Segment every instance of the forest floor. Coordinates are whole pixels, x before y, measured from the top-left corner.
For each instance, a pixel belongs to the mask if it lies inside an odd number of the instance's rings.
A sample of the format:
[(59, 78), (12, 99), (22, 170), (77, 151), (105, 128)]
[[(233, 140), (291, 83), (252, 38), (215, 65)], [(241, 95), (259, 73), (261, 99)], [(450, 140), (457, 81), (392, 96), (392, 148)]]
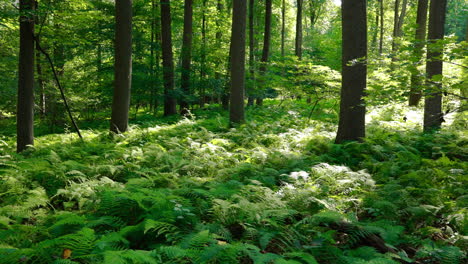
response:
[(229, 129), (227, 114), (215, 106), (195, 111), (192, 117), (158, 119), (148, 114), (138, 114), (127, 134), (110, 136), (107, 130), (108, 121), (104, 121), (83, 130), (84, 141), (80, 141), (74, 133), (45, 134), (36, 138), (35, 147), (20, 155), (14, 153), (14, 137), (10, 134), (13, 120), (2, 120), (5, 130), (0, 132), (0, 263), (64, 263), (292, 263), (348, 264), (436, 263), (451, 264), (466, 263), (468, 244), (468, 140), (463, 115), (456, 116), (441, 132), (423, 135), (420, 122), (409, 109), (394, 107), (373, 109), (367, 125), (368, 138), (362, 143), (333, 144), (337, 121), (336, 103), (322, 101), (312, 114), (311, 107), (304, 102), (288, 101), (281, 103), (271, 100), (263, 107), (248, 108), (246, 124)]

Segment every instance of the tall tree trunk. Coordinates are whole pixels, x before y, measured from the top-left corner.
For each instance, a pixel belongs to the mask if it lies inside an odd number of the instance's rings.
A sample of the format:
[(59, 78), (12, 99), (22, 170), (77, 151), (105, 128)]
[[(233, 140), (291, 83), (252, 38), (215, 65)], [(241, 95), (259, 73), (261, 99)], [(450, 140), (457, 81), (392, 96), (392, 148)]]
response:
[(446, 17), (447, 0), (433, 0), (430, 4), (428, 38), (429, 42), (427, 55), (426, 70), (428, 80), (427, 83), (427, 90), (425, 94), (424, 123), (424, 131), (427, 132), (440, 128), (443, 121), (442, 104), (442, 95), (441, 91), (442, 87), (441, 81), (435, 81), (431, 79), (435, 76), (442, 76), (443, 70), (443, 62), (440, 58), (444, 49), (438, 45), (434, 45), (438, 40), (442, 40), (444, 37), (444, 29)]
[(154, 103), (155, 103), (156, 92), (155, 75), (156, 77), (155, 66), (155, 52), (156, 46), (155, 42), (156, 34), (156, 0), (151, 0), (151, 23), (150, 44), (150, 111), (154, 111), (155, 107)]
[[(221, 0), (217, 0), (217, 7), (218, 17), (216, 20), (217, 31), (216, 34), (216, 45), (217, 49), (221, 49), (222, 34), (221, 21), (222, 17), (221, 15), (224, 8), (223, 4)], [(221, 82), (221, 72), (220, 66), (222, 62), (218, 57), (216, 61), (216, 67), (215, 78), (220, 84)], [(202, 94), (201, 106), (202, 108), (205, 101), (205, 96), (206, 95)]]
[(40, 114), (41, 118), (44, 118), (46, 114), (46, 102), (45, 89), (44, 78), (42, 69), (41, 58), (41, 53), (39, 47), (40, 38), (39, 35), (36, 39), (36, 62), (37, 80), (39, 91), (39, 100)]
[(112, 112), (110, 130), (116, 133), (122, 133), (126, 131), (128, 127), (128, 121), (130, 102), (132, 67), (132, 0), (118, 0), (116, 3), (116, 13), (115, 17), (116, 21), (115, 40), (115, 74), (114, 93), (112, 107)]
[(248, 94), (248, 104), (249, 106), (253, 105), (254, 101), (255, 81), (255, 42), (254, 21), (255, 5), (255, 1), (253, 0), (249, 0), (249, 10), (248, 8), (249, 16), (249, 64), (250, 78), (250, 82)]
[(401, 13), (399, 13), (400, 0), (395, 0), (394, 15), (394, 25), (392, 41), (392, 61), (396, 61), (396, 55), (398, 47), (397, 41), (399, 37), (401, 37), (403, 32), (402, 28), (406, 14), (408, 0), (403, 0), (402, 5)]
[(296, 26), (296, 31), (295, 50), (295, 54), (299, 59), (300, 61), (302, 58), (302, 42), (303, 36), (302, 21), (303, 1), (304, 0), (297, 0), (297, 7)]
[[(207, 25), (206, 14), (205, 12), (206, 8), (207, 0), (203, 0), (202, 19), (202, 26), (201, 30), (202, 36), (201, 60), (200, 71), (200, 78), (201, 82), (204, 82), (206, 74), (206, 68), (205, 70), (206, 64), (206, 58), (207, 40), (206, 35)], [(202, 98), (204, 98), (206, 93), (205, 90), (205, 84), (203, 83), (200, 87), (200, 93)]]
[[(345, 141), (349, 141), (362, 140), (365, 136), (365, 107), (363, 99), (365, 93), (367, 73), (367, 68), (365, 60), (367, 57), (367, 30), (366, 7), (367, 0), (343, 0), (341, 9), (342, 11), (342, 37), (343, 41), (342, 48), (342, 81), (339, 125), (336, 139), (336, 143), (341, 143)], [(356, 63), (348, 64), (354, 59), (359, 61)]]
[(377, 2), (375, 13), (375, 31), (373, 32), (372, 41), (372, 47), (374, 50), (377, 46), (377, 37), (379, 32), (380, 14), (379, 12), (380, 8)]
[(266, 73), (267, 65), (267, 64), (269, 60), (270, 46), (271, 38), (271, 29), (272, 7), (272, 0), (265, 0), (265, 22), (264, 39), (262, 55), (260, 69), (260, 74), (261, 74), (263, 78), (261, 88), (262, 90), (257, 98), (257, 105), (262, 105), (263, 103), (263, 98), (265, 90), (265, 82), (264, 77)]
[(192, 36), (193, 14), (193, 0), (185, 0), (184, 13), (184, 24), (183, 39), (181, 57), (182, 55), (182, 61), (181, 84), (181, 89), (184, 94), (182, 99), (180, 103), (180, 110), (182, 115), (188, 114), (189, 104), (187, 100), (191, 93), (190, 84), (191, 65), (192, 47)]
[(285, 53), (285, 37), (286, 31), (285, 33), (286, 23), (286, 0), (282, 0), (282, 9), (281, 13), (282, 17), (281, 36), (281, 57), (283, 57), (284, 59)]
[(174, 93), (174, 67), (172, 46), (171, 23), (171, 19), (170, 0), (160, 0), (161, 12), (161, 20), (162, 42), (163, 71), (164, 85), (164, 116), (173, 115), (177, 113), (176, 105), (176, 101)]
[(34, 129), (33, 125), (34, 119), (34, 54), (35, 49), (34, 42), (34, 18), (32, 14), (35, 6), (34, 0), (20, 0), (20, 42), (19, 65), (17, 113), (17, 152), (22, 152), (30, 145), (34, 145)]
[(383, 0), (379, 0), (380, 10), (380, 28), (379, 45), (379, 55), (382, 55), (383, 51), (383, 47), (384, 31), (384, 7)]
[(428, 4), (428, 0), (418, 0), (417, 17), (416, 22), (417, 26), (415, 35), (414, 48), (414, 55), (417, 60), (412, 70), (411, 77), (411, 87), (409, 99), (409, 106), (418, 106), (419, 102), (422, 97), (422, 90), (423, 78), (418, 68), (422, 63), (423, 53), (423, 49), (425, 45), (426, 35), (427, 18)]
[(230, 123), (241, 123), (245, 121), (244, 110), (244, 100), (245, 78), (245, 46), (246, 32), (247, 0), (238, 0), (233, 2), (232, 34), (231, 37), (231, 84), (230, 103)]

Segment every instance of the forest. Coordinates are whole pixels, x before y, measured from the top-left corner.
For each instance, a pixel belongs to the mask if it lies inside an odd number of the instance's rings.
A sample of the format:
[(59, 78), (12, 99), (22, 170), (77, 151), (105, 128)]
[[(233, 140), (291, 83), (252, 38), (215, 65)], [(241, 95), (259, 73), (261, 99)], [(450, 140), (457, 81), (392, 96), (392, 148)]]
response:
[(400, 264), (468, 264), (468, 1), (464, 0), (0, 0), (0, 264), (159, 264)]

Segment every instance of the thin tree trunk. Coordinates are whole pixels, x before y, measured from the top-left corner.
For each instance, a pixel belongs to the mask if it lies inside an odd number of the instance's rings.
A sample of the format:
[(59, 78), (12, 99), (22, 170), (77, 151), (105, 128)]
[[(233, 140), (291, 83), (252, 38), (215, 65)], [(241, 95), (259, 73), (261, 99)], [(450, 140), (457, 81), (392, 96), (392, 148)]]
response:
[[(221, 15), (224, 7), (221, 1), (222, 0), (217, 0), (218, 19), (216, 19), (217, 32), (216, 33), (216, 45), (217, 49), (220, 49), (221, 47), (222, 32), (221, 25)], [(221, 83), (220, 62), (219, 57), (216, 61), (216, 66), (215, 79), (220, 83)], [(202, 93), (201, 108), (204, 105), (206, 96)]]
[[(206, 54), (207, 40), (206, 36), (207, 24), (205, 11), (206, 9), (207, 0), (203, 0), (202, 21), (202, 27), (201, 31), (202, 35), (202, 45), (201, 56), (200, 75), (200, 79), (202, 83), (205, 79), (206, 73), (205, 66), (206, 68)], [(205, 90), (205, 86), (203, 83), (200, 87), (200, 93), (202, 98), (204, 98), (206, 93)]]
[(372, 41), (372, 47), (373, 49), (377, 47), (377, 38), (379, 31), (379, 26), (380, 20), (379, 9), (380, 9), (378, 5), (376, 6), (375, 15), (375, 31), (373, 32)]
[(298, 58), (300, 61), (302, 58), (302, 40), (303, 36), (302, 21), (303, 1), (304, 0), (297, 0), (297, 7), (296, 26), (296, 31), (295, 50), (295, 54)]
[(164, 83), (164, 116), (173, 115), (177, 113), (176, 105), (176, 101), (174, 93), (174, 67), (172, 46), (171, 23), (171, 19), (170, 0), (160, 0), (161, 12), (161, 20), (162, 42), (163, 71)]
[(34, 53), (35, 49), (34, 42), (34, 18), (32, 15), (35, 5), (34, 0), (20, 0), (20, 42), (19, 65), (17, 113), (17, 153), (24, 151), (29, 145), (34, 145), (34, 128), (33, 124), (34, 120)]
[(121, 0), (116, 2), (116, 9), (115, 52), (115, 81), (110, 130), (116, 133), (122, 133), (126, 131), (128, 127), (128, 122), (130, 102), (132, 67), (132, 0)]
[(37, 80), (39, 91), (39, 100), (40, 114), (41, 118), (44, 118), (46, 114), (46, 103), (45, 88), (43, 72), (42, 70), (41, 57), (40, 55), (41, 53), (38, 47), (40, 41), (40, 37), (36, 37), (36, 62)]
[(192, 36), (193, 14), (193, 0), (185, 0), (184, 13), (184, 24), (183, 39), (181, 57), (182, 55), (181, 89), (184, 94), (183, 98), (180, 103), (180, 110), (182, 115), (188, 114), (189, 104), (187, 100), (191, 93), (190, 84), (191, 65), (192, 47)]
[(238, 0), (233, 2), (233, 9), (231, 45), (231, 78), (230, 109), (230, 120), (231, 124), (236, 123), (241, 123), (245, 121), (244, 106), (245, 73), (245, 46), (246, 30), (247, 0)]
[(416, 22), (417, 26), (415, 36), (414, 51), (414, 55), (417, 60), (412, 71), (411, 76), (411, 87), (409, 99), (409, 106), (418, 106), (419, 102), (422, 97), (423, 76), (421, 76), (421, 72), (419, 71), (418, 67), (422, 65), (423, 51), (425, 45), (426, 35), (427, 18), (428, 4), (428, 0), (418, 0), (417, 17)]
[[(272, 0), (265, 0), (265, 22), (264, 39), (262, 55), (260, 69), (260, 73), (264, 78), (265, 74), (266, 74), (267, 64), (269, 60), (270, 47), (271, 37), (271, 29), (272, 7)], [(263, 94), (265, 91), (265, 81), (263, 77), (262, 84), (262, 88), (261, 86), (262, 91), (257, 99), (257, 105), (262, 105), (263, 103)]]
[(156, 74), (155, 69), (155, 42), (156, 32), (155, 34), (156, 28), (156, 0), (151, 0), (151, 20), (150, 53), (150, 111), (154, 111), (155, 107), (154, 102), (155, 102), (156, 92), (155, 78)]
[(380, 29), (379, 46), (379, 55), (382, 55), (383, 51), (383, 47), (384, 29), (384, 7), (383, 0), (379, 0), (380, 10)]
[(281, 10), (282, 18), (281, 35), (281, 57), (283, 57), (284, 59), (285, 53), (285, 37), (286, 31), (285, 33), (286, 21), (286, 0), (282, 0), (282, 12)]
[(441, 81), (435, 81), (431, 79), (436, 76), (442, 76), (443, 70), (443, 62), (440, 58), (444, 49), (437, 46), (431, 46), (439, 40), (444, 39), (444, 29), (446, 16), (447, 0), (433, 0), (430, 4), (428, 37), (429, 43), (427, 55), (426, 71), (428, 80), (427, 83), (427, 90), (425, 94), (424, 123), (424, 131), (427, 132), (440, 128), (443, 121), (442, 104), (442, 86)]
[(394, 19), (394, 26), (392, 42), (392, 61), (396, 61), (397, 59), (396, 53), (397, 53), (398, 46), (397, 42), (398, 38), (402, 36), (403, 30), (402, 32), (402, 28), (406, 14), (407, 6), (407, 1), (409, 0), (403, 0), (402, 5), (401, 13), (399, 15), (399, 8), (400, 2), (399, 0), (395, 0)]
[(254, 13), (255, 1), (253, 0), (249, 0), (249, 11), (248, 9), (249, 15), (249, 64), (250, 78), (250, 82), (248, 94), (248, 106), (249, 106), (253, 105), (254, 101), (255, 81), (255, 43), (254, 20)]
[[(342, 37), (343, 41), (342, 48), (342, 81), (339, 125), (336, 139), (336, 143), (340, 143), (348, 141), (362, 140), (365, 136), (365, 107), (363, 98), (365, 93), (367, 73), (366, 61), (360, 61), (367, 58), (367, 30), (366, 7), (367, 0), (343, 0), (341, 9), (342, 11)], [(349, 64), (352, 60), (358, 60), (358, 63)]]

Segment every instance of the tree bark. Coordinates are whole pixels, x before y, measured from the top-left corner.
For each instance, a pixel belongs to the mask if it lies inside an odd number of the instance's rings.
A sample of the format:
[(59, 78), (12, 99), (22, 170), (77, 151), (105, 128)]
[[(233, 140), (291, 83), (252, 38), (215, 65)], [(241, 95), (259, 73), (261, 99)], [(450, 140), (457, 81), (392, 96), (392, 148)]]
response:
[(397, 40), (398, 38), (402, 36), (402, 32), (403, 34), (402, 28), (406, 14), (407, 6), (407, 1), (409, 0), (403, 0), (402, 5), (401, 13), (399, 13), (400, 0), (395, 0), (394, 15), (394, 25), (392, 41), (392, 61), (396, 61), (396, 55), (398, 47)]
[(384, 7), (383, 0), (379, 0), (380, 10), (380, 28), (379, 45), (379, 55), (382, 55), (383, 51), (383, 47), (384, 29)]
[[(201, 82), (203, 82), (205, 78), (206, 74), (206, 68), (205, 70), (206, 64), (206, 52), (207, 42), (206, 33), (207, 27), (206, 12), (205, 14), (206, 8), (207, 0), (203, 0), (202, 19), (202, 26), (201, 30), (202, 36), (201, 60), (200, 71), (200, 78)], [(206, 93), (204, 84), (203, 84), (201, 85), (200, 86), (200, 93), (202, 98), (204, 98)], [(220, 2), (217, 3), (220, 4)]]
[(281, 58), (282, 56), (284, 59), (285, 54), (285, 36), (286, 18), (286, 0), (283, 0), (282, 3), (282, 9), (281, 13), (282, 17), (281, 36)]
[(367, 73), (367, 68), (365, 60), (367, 57), (367, 30), (366, 7), (367, 0), (342, 0), (342, 37), (343, 41), (342, 48), (342, 81), (339, 125), (336, 140), (337, 144), (347, 141), (351, 141), (362, 140), (365, 136), (365, 107), (363, 99), (365, 93)]
[(297, 0), (297, 7), (296, 26), (296, 31), (295, 50), (295, 54), (298, 58), (300, 61), (302, 58), (302, 42), (303, 36), (302, 21), (303, 1), (304, 0)]
[(115, 17), (116, 21), (115, 40), (115, 74), (114, 93), (112, 107), (112, 112), (110, 130), (116, 133), (122, 133), (126, 131), (128, 127), (128, 121), (130, 102), (132, 67), (132, 0), (116, 0), (116, 13)]
[(245, 119), (244, 114), (244, 100), (245, 78), (245, 44), (246, 32), (247, 0), (235, 0), (233, 4), (232, 33), (231, 38), (231, 79), (230, 110), (230, 120), (231, 124), (237, 123), (243, 123)]
[(414, 55), (417, 60), (412, 70), (411, 77), (411, 87), (409, 99), (409, 106), (418, 106), (419, 102), (422, 97), (422, 90), (423, 78), (418, 68), (421, 64), (422, 66), (423, 50), (425, 45), (426, 35), (427, 18), (428, 4), (428, 0), (418, 0), (417, 17), (416, 22), (417, 26), (415, 35), (414, 48)]
[(442, 85), (441, 81), (436, 81), (432, 79), (436, 76), (442, 76), (443, 70), (443, 62), (440, 58), (443, 52), (443, 47), (437, 45), (433, 46), (438, 40), (442, 40), (444, 37), (444, 29), (446, 16), (447, 0), (434, 0), (430, 2), (428, 40), (428, 47), (426, 67), (427, 78), (427, 90), (425, 94), (424, 123), (424, 131), (429, 132), (440, 128), (443, 121), (442, 104)]
[(176, 100), (174, 94), (174, 67), (172, 46), (171, 23), (171, 19), (170, 0), (160, 0), (161, 14), (162, 47), (163, 67), (164, 89), (164, 116), (167, 116), (177, 114), (176, 104)]
[[(221, 23), (222, 15), (221, 17), (224, 6), (221, 0), (217, 0), (217, 7), (218, 17), (216, 20), (217, 31), (216, 34), (216, 45), (217, 49), (221, 49), (222, 33)], [(221, 81), (221, 71), (220, 67), (222, 62), (218, 57), (216, 61), (216, 67), (215, 78), (219, 83), (223, 83)], [(202, 92), (201, 108), (205, 102), (205, 96)]]
[(182, 115), (188, 114), (189, 104), (187, 100), (191, 93), (190, 84), (191, 65), (192, 47), (192, 38), (193, 16), (193, 0), (185, 0), (184, 13), (184, 25), (183, 38), (182, 49), (181, 53), (182, 59), (181, 85), (181, 89), (184, 94), (182, 99), (180, 103), (180, 110)]
[(270, 47), (271, 39), (271, 29), (272, 7), (272, 0), (265, 0), (265, 22), (264, 39), (262, 55), (260, 69), (259, 68), (260, 73), (263, 77), (261, 83), (261, 90), (256, 102), (260, 107), (263, 103), (263, 99), (265, 90), (265, 79), (264, 79), (266, 72), (267, 68), (267, 64), (269, 60)]
[(249, 106), (253, 105), (254, 101), (255, 81), (255, 45), (254, 18), (254, 13), (255, 1), (253, 0), (249, 0), (249, 10), (248, 8), (249, 16), (249, 62), (250, 82), (248, 94), (248, 104)]
[(19, 65), (17, 113), (17, 153), (24, 151), (28, 146), (34, 144), (34, 128), (33, 124), (34, 120), (34, 54), (35, 49), (34, 42), (34, 18), (32, 14), (35, 4), (33, 0), (20, 0), (20, 42)]

